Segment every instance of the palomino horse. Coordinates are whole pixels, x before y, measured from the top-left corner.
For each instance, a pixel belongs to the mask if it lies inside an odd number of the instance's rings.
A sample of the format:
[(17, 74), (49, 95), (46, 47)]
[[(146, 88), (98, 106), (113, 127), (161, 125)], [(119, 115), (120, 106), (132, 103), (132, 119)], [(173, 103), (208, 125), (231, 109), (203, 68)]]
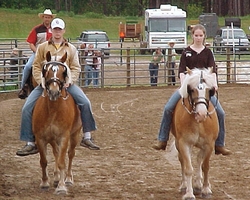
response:
[[(43, 81), (42, 86), (45, 88), (43, 94), (38, 99), (33, 112), (32, 125), (33, 131), (36, 139), (36, 143), (40, 154), (40, 163), (42, 170), (42, 180), (40, 186), (43, 189), (49, 189), (49, 180), (47, 170), (47, 144), (51, 145), (55, 159), (54, 176), (54, 186), (56, 187), (55, 194), (67, 193), (66, 185), (73, 185), (72, 162), (75, 155), (75, 148), (78, 142), (80, 130), (82, 126), (79, 111), (72, 97), (64, 87), (65, 82), (67, 83), (69, 76), (69, 69), (65, 62), (67, 54), (62, 57), (60, 61), (51, 61), (51, 56), (49, 51), (47, 54), (47, 61), (42, 70)], [(68, 168), (66, 173), (66, 155), (68, 149)]]
[[(214, 76), (212, 74), (212, 68), (210, 69), (192, 69), (194, 70), (187, 69), (187, 75), (179, 91), (182, 97), (177, 104), (173, 114), (172, 128), (172, 132), (175, 137), (175, 144), (178, 151), (178, 155), (182, 171), (182, 180), (180, 190), (184, 194), (183, 199), (186, 200), (194, 200), (195, 198), (194, 194), (200, 194), (204, 197), (209, 197), (212, 193), (210, 186), (208, 174), (209, 168), (209, 161), (215, 145), (215, 141), (218, 135), (219, 128), (217, 116), (215, 109), (210, 101), (210, 97), (216, 92), (214, 86), (216, 85)], [(196, 179), (193, 187), (192, 183), (193, 169), (191, 157), (192, 147), (194, 146), (199, 149), (197, 156), (197, 161), (198, 167)]]

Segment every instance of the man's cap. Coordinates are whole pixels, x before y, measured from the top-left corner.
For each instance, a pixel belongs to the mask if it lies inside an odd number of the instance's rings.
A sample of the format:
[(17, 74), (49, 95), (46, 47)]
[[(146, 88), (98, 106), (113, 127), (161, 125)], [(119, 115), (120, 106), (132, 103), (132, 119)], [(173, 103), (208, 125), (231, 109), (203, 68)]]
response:
[(58, 18), (54, 18), (56, 19), (53, 19), (51, 23), (51, 27), (52, 29), (57, 28), (64, 29), (65, 27), (65, 23), (62, 19)]
[(44, 9), (46, 10), (42, 13), (40, 13), (38, 14), (39, 18), (43, 18), (44, 15), (49, 15), (53, 17), (51, 18), (55, 18), (56, 14), (52, 14), (51, 10), (49, 9)]

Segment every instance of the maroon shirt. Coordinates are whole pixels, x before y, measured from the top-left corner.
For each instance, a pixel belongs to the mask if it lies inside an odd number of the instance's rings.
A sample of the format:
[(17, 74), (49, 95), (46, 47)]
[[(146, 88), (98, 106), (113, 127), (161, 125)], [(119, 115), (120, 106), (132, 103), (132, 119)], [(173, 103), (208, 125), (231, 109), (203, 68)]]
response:
[(185, 73), (186, 71), (186, 67), (190, 68), (188, 69), (201, 68), (206, 68), (213, 67), (213, 72), (216, 73), (217, 73), (217, 68), (215, 63), (214, 56), (212, 52), (209, 48), (205, 47), (200, 53), (198, 53), (192, 49), (191, 49), (189, 45), (182, 53), (180, 60), (179, 69), (179, 74), (181, 73)]

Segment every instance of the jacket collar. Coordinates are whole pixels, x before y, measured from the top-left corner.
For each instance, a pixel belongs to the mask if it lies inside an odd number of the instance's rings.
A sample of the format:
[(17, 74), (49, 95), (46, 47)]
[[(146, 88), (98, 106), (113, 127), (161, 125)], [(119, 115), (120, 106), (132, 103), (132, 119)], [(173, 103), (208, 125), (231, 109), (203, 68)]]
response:
[[(60, 46), (69, 46), (68, 42), (64, 37), (63, 41)], [(50, 45), (54, 45), (54, 41), (52, 40), (52, 36), (48, 41), (49, 46)]]

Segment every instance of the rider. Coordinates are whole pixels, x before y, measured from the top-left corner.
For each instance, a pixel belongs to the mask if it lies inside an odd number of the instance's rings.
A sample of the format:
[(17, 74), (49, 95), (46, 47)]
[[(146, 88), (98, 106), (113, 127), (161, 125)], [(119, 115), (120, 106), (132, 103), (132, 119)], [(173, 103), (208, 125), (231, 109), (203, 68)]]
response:
[[(189, 67), (189, 69), (193, 69), (194, 67), (199, 68), (204, 68), (213, 67), (213, 74), (215, 79), (217, 79), (217, 69), (215, 63), (213, 54), (210, 49), (205, 46), (206, 31), (204, 26), (198, 24), (192, 28), (192, 35), (193, 43), (184, 50), (181, 56), (179, 67), (179, 73), (181, 84), (185, 78), (186, 67)], [(173, 94), (165, 106), (161, 124), (160, 129), (158, 136), (158, 144), (153, 146), (154, 149), (159, 150), (165, 150), (166, 148), (167, 142), (169, 138), (169, 133), (172, 120), (172, 114), (175, 107), (177, 103), (181, 97), (177, 89)], [(228, 155), (232, 152), (224, 147), (225, 143), (224, 141), (225, 137), (225, 113), (218, 100), (215, 95), (211, 97), (211, 103), (215, 106), (218, 118), (219, 126), (219, 132), (218, 137), (215, 143), (215, 153), (217, 154)], [(216, 91), (218, 88), (216, 85)]]
[(32, 51), (33, 52), (25, 66), (23, 70), (23, 74), (21, 84), (21, 89), (18, 94), (19, 99), (25, 99), (27, 96), (28, 89), (26, 83), (31, 72), (31, 70), (38, 44), (40, 44), (48, 40), (51, 36), (52, 35), (51, 28), (50, 24), (52, 20), (56, 15), (57, 14), (52, 14), (51, 10), (50, 9), (46, 9), (43, 13), (39, 13), (38, 15), (43, 21), (43, 23), (33, 27), (27, 39), (27, 41), (29, 44), (29, 46)]
[(35, 137), (32, 131), (32, 112), (35, 104), (37, 100), (41, 95), (44, 89), (41, 86), (41, 74), (43, 65), (46, 58), (46, 53), (50, 50), (51, 55), (59, 58), (67, 52), (67, 58), (66, 63), (69, 67), (71, 71), (71, 77), (72, 81), (71, 84), (65, 84), (65, 87), (67, 87), (67, 91), (71, 94), (79, 108), (80, 112), (81, 119), (83, 127), (84, 137), (83, 137), (80, 145), (88, 148), (94, 150), (99, 150), (100, 148), (92, 142), (91, 135), (90, 131), (96, 130), (96, 126), (95, 121), (93, 117), (91, 108), (91, 104), (89, 100), (82, 90), (75, 84), (78, 80), (80, 69), (78, 54), (76, 48), (72, 44), (68, 43), (66, 39), (62, 38), (65, 32), (65, 24), (63, 20), (56, 17), (51, 23), (52, 31), (52, 37), (47, 41), (43, 43), (38, 46), (35, 58), (33, 65), (33, 75), (38, 85), (31, 93), (28, 97), (22, 109), (22, 114), (20, 135), (20, 139), (28, 143), (21, 149), (15, 153), (19, 156), (25, 156), (38, 153), (38, 150), (35, 144)]

